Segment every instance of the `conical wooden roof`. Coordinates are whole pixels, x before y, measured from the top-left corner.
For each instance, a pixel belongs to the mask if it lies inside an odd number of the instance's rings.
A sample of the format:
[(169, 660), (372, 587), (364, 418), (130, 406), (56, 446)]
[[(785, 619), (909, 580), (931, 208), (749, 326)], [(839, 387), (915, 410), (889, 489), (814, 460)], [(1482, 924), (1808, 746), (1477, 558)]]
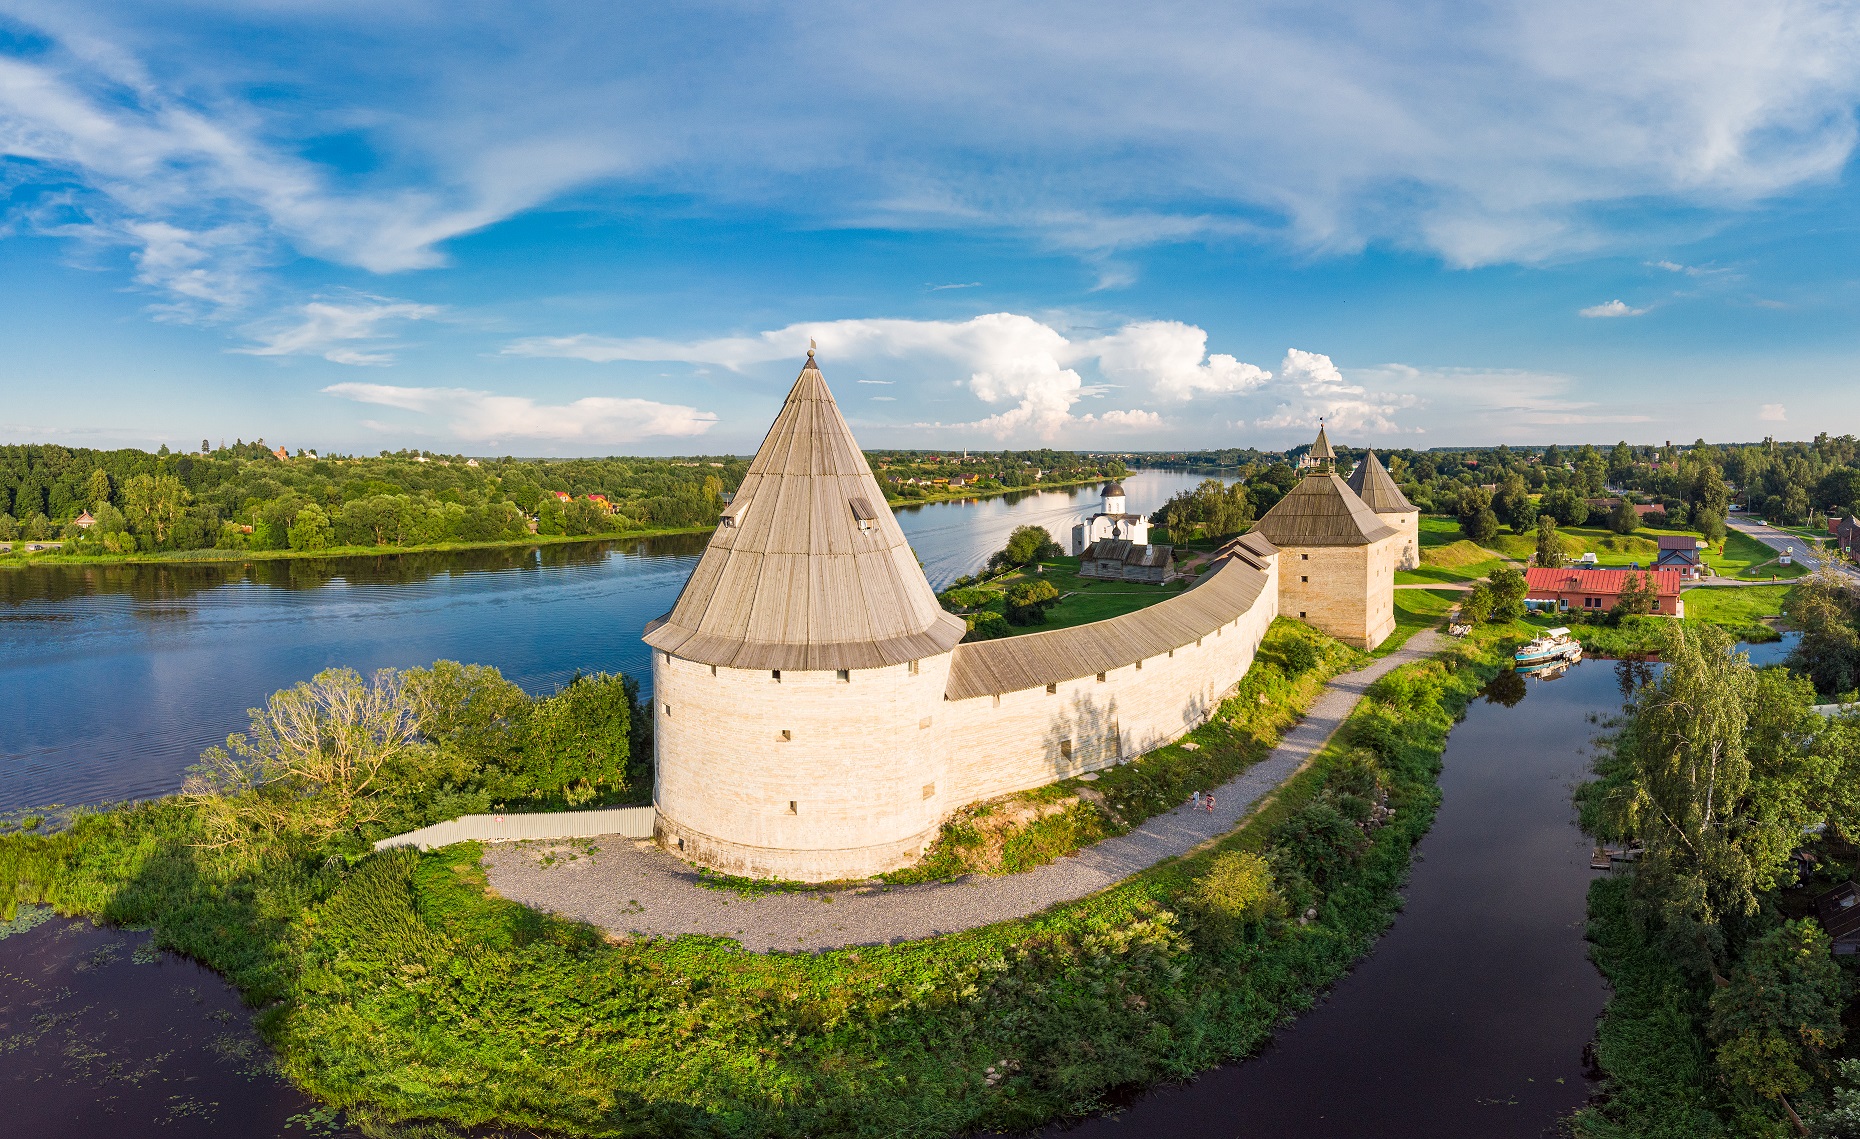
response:
[(1315, 462), (1335, 459), (1335, 454), (1328, 440), (1324, 425), (1320, 422), (1320, 430), (1308, 456)]
[(949, 651), (966, 632), (963, 620), (942, 610), (810, 353), (807, 361), (698, 564), (669, 614), (648, 626), (644, 640), (655, 648), (697, 662), (744, 669), (839, 670), (895, 665)]
[(1397, 533), (1394, 529), (1383, 523), (1341, 477), (1332, 472), (1310, 473), (1257, 522), (1253, 530), (1280, 547), (1348, 546), (1365, 545)]
[(1405, 497), (1371, 448), (1358, 463), (1346, 484), (1377, 514), (1412, 512), (1416, 509)]

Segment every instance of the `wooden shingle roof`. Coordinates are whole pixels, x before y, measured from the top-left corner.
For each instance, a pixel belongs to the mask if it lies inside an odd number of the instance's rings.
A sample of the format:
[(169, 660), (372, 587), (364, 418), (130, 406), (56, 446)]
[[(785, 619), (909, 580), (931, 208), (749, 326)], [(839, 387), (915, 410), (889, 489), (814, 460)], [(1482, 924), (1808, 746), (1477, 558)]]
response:
[(1405, 497), (1386, 469), (1370, 448), (1358, 463), (1346, 484), (1377, 514), (1412, 512), (1416, 509)]
[(946, 687), (946, 698), (953, 700), (1032, 689), (1105, 672), (1159, 656), (1210, 635), (1249, 612), (1270, 582), (1269, 576), (1244, 560), (1230, 558), (1220, 561), (1195, 587), (1150, 607), (1099, 622), (1051, 631), (957, 645)]
[(896, 665), (949, 651), (965, 634), (964, 620), (942, 610), (851, 433), (810, 353), (807, 361), (671, 613), (648, 625), (644, 640), (657, 649), (703, 663), (743, 669), (842, 670)]
[(1253, 529), (1279, 547), (1355, 546), (1369, 544), (1395, 534), (1341, 478), (1333, 473), (1314, 473), (1308, 475), (1259, 520)]

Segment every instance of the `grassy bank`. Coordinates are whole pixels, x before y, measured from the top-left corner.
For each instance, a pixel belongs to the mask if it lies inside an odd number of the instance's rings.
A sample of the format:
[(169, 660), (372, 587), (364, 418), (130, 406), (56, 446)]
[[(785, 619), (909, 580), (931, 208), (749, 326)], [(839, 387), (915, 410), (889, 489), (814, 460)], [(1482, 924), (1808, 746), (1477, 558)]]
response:
[[(929, 941), (813, 954), (751, 954), (720, 938), (629, 942), (488, 896), (474, 846), (331, 859), (316, 851), (251, 863), (200, 846), (201, 820), (174, 799), (80, 817), (66, 833), (0, 838), (0, 899), (51, 903), (62, 912), (151, 927), (157, 941), (227, 974), (263, 1012), (259, 1023), (291, 1078), (356, 1119), (494, 1124), (574, 1135), (952, 1135), (980, 1129), (1020, 1129), (1107, 1106), (1119, 1090), (1179, 1078), (1258, 1049), (1282, 1018), (1305, 1009), (1395, 917), (1412, 847), (1433, 819), (1440, 756), (1456, 714), (1494, 669), (1498, 653), (1481, 641), (1378, 681), (1332, 746), (1233, 833), (1191, 856), (1166, 862), (1099, 894), (1028, 918)], [(1167, 781), (1124, 788), (1123, 802), (1179, 798)]]

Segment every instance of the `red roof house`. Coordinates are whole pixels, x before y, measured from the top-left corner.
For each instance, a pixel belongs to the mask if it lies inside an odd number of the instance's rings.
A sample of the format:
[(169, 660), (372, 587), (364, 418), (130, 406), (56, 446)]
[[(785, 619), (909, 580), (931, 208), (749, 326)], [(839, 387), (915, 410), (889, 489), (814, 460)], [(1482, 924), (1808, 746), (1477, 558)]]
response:
[(1684, 617), (1684, 609), (1680, 594), (1683, 579), (1680, 571), (1671, 569), (1644, 570), (1531, 567), (1525, 571), (1528, 586), (1527, 607), (1535, 610), (1605, 612), (1615, 607), (1631, 573), (1638, 579), (1651, 578), (1657, 591), (1652, 612), (1659, 615)]

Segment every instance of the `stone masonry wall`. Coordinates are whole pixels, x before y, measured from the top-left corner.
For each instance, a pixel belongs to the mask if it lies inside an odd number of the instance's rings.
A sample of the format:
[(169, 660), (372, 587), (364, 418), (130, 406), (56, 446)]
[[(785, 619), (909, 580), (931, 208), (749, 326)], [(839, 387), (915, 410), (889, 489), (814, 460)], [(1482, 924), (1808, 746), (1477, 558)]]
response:
[(1286, 616), (1302, 620), (1356, 648), (1372, 648), (1392, 633), (1395, 625), (1393, 605), (1393, 576), (1401, 550), (1399, 533), (1366, 546), (1287, 548), (1280, 553), (1280, 611)]

